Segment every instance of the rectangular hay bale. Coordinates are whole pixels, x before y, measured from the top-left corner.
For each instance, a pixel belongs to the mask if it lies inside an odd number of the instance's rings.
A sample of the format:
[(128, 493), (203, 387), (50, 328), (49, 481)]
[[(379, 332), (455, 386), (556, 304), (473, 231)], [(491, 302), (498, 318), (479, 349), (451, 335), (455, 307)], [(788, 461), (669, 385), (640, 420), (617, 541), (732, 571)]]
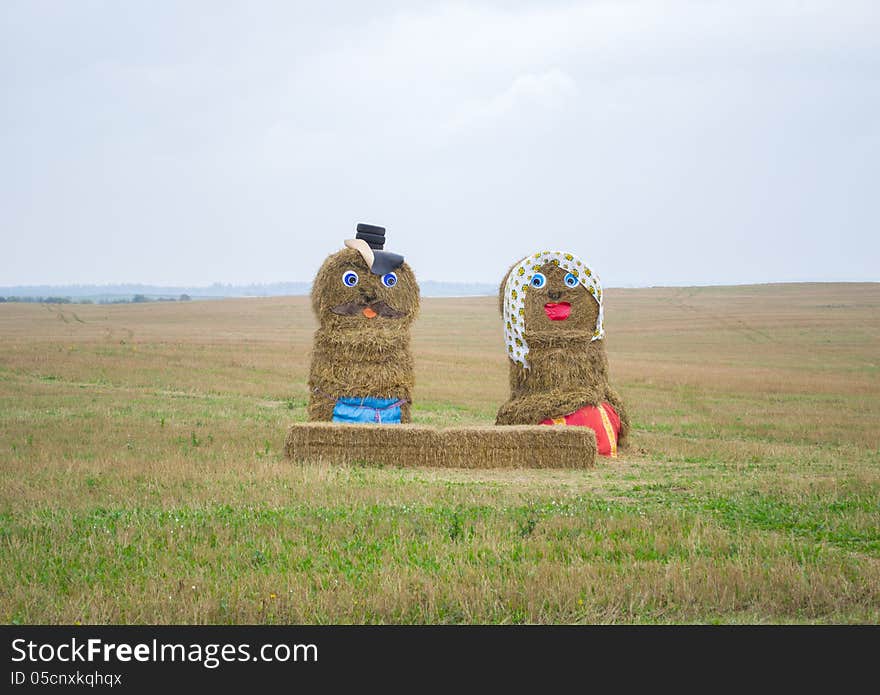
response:
[(341, 424), (325, 422), (294, 423), (289, 429), (285, 443), (285, 455), (295, 461), (323, 461), (342, 464), (359, 463), (404, 467), (502, 468), (589, 468), (595, 464), (596, 442), (594, 431), (585, 427), (555, 427), (535, 425), (454, 427), (442, 428), (413, 424), (393, 425)]

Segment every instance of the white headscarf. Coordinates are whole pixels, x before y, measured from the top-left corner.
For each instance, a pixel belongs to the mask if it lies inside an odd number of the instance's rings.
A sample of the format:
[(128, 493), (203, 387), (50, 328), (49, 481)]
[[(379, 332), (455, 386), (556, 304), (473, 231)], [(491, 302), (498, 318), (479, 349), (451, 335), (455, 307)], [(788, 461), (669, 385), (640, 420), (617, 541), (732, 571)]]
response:
[(503, 314), (505, 337), (509, 358), (525, 368), (530, 368), (526, 357), (529, 351), (525, 338), (525, 296), (533, 277), (544, 264), (553, 263), (577, 277), (581, 285), (587, 289), (599, 305), (597, 324), (590, 341), (601, 340), (604, 336), (604, 306), (602, 289), (598, 276), (580, 259), (571, 253), (547, 251), (543, 251), (524, 258), (511, 270), (504, 288)]

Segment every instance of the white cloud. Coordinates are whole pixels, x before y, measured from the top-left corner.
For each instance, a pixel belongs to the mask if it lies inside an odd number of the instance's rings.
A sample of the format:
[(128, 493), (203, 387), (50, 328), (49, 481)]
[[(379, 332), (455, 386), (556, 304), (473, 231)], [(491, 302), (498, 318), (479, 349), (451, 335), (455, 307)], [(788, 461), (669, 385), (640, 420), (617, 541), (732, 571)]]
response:
[[(880, 178), (877, 144), (880, 131), (880, 8), (875, 1), (711, 0), (548, 2), (417, 3), (394, 0), (387, 3), (320, 4), (255, 2), (227, 5), (163, 2), (41, 12), (34, 3), (7, 3), (0, 29), (0, 85), (6, 96), (0, 140), (6, 166), (0, 173), (0, 230), (14, 230), (0, 272), (7, 282), (132, 280), (193, 282), (308, 279), (323, 254), (337, 245), (360, 218), (389, 225), (389, 238), (415, 262), (420, 277), (495, 280), (516, 254), (537, 243), (570, 248), (594, 259), (606, 281), (743, 280), (832, 272), (858, 278), (874, 272), (866, 260), (877, 255), (877, 208), (867, 182)], [(463, 269), (456, 244), (432, 244), (436, 238), (458, 239), (484, 260), (482, 279)], [(847, 240), (829, 251), (824, 241), (830, 227)], [(56, 258), (42, 253), (46, 243), (59, 250)], [(800, 256), (787, 252), (796, 235)], [(137, 240), (156, 239), (146, 250)]]
[(534, 116), (553, 112), (562, 107), (577, 92), (575, 81), (566, 73), (558, 69), (553, 69), (539, 74), (524, 74), (515, 78), (508, 88), (499, 94), (486, 99), (470, 101), (460, 106), (449, 124), (448, 129), (453, 132), (466, 131), (495, 126), (501, 122), (510, 120), (527, 121)]

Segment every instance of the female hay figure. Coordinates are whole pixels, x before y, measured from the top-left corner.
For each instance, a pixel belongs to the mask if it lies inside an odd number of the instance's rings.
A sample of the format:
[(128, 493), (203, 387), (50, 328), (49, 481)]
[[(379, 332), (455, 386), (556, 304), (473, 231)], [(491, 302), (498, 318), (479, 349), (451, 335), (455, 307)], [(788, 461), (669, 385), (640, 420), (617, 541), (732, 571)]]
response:
[(514, 265), (502, 281), (499, 297), (509, 360), (511, 398), (498, 411), (496, 425), (526, 424), (571, 425), (588, 426), (595, 430), (600, 454), (614, 457), (628, 434), (629, 420), (620, 397), (610, 385), (604, 342), (604, 303), (601, 285), (594, 271), (572, 253), (543, 251), (528, 256)]

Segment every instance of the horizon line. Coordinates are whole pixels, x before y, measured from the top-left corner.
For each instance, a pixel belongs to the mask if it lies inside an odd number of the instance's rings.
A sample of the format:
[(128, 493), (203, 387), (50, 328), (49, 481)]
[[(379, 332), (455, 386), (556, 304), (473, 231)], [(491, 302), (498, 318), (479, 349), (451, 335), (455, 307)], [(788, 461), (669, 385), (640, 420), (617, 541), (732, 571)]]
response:
[[(156, 284), (144, 282), (71, 283), (58, 284), (34, 283), (0, 286), (0, 294), (10, 290), (14, 291), (32, 288), (44, 288), (50, 290), (70, 288), (89, 289), (97, 289), (114, 287), (147, 288), (158, 290), (210, 290), (214, 288), (256, 288), (277, 285), (297, 285), (310, 286), (313, 281), (291, 280), (283, 281), (240, 283), (228, 283), (216, 282), (205, 285), (167, 284)], [(816, 280), (782, 280), (731, 282), (683, 281), (605, 284), (605, 289), (638, 289), (661, 288), (713, 287), (734, 287), (776, 285), (817, 284), (880, 284), (880, 279)], [(421, 280), (419, 284), (435, 284), (453, 286), (497, 286), (496, 282), (456, 281), (432, 280)]]

